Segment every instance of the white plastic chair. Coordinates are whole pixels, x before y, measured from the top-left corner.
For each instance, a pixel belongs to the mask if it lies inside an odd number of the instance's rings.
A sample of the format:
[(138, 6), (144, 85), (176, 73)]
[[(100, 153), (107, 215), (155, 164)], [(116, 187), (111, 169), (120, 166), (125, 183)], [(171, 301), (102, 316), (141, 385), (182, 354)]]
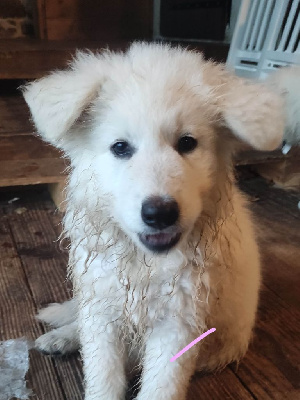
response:
[(300, 64), (300, 0), (242, 0), (242, 1), (229, 52), (227, 63), (228, 68), (234, 70), (237, 75), (249, 78), (263, 79), (271, 72), (280, 67), (292, 64)]

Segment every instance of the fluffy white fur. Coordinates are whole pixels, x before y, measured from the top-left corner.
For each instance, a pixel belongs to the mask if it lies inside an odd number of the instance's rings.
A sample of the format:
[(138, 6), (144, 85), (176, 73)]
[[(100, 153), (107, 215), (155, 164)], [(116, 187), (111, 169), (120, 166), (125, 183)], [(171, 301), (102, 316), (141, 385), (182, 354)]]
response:
[[(243, 141), (258, 149), (271, 150), (281, 144), (283, 128), (282, 107), (280, 100), (263, 86), (247, 82), (231, 75), (221, 66), (204, 60), (200, 54), (163, 45), (136, 43), (126, 53), (78, 54), (68, 70), (56, 72), (25, 87), (24, 94), (38, 131), (45, 140), (64, 150), (71, 162), (67, 209), (64, 221), (65, 233), (71, 240), (69, 270), (74, 282), (74, 300), (62, 305), (55, 304), (40, 312), (39, 317), (57, 328), (38, 339), (36, 343), (40, 350), (50, 353), (71, 351), (78, 347), (79, 337), (84, 364), (86, 400), (124, 400), (128, 374), (142, 366), (141, 385), (137, 400), (184, 400), (191, 375), (197, 370), (220, 368), (244, 355), (247, 349), (255, 319), (260, 281), (259, 255), (246, 201), (235, 185), (231, 165), (231, 156), (237, 145)], [(140, 242), (138, 233), (151, 233), (141, 218), (142, 201), (152, 195), (173, 197), (180, 207), (180, 219), (175, 228), (182, 233), (180, 242), (166, 253), (153, 253)], [(135, 152), (130, 159), (117, 159), (109, 148), (118, 140), (126, 140), (134, 146)], [(198, 146), (190, 153), (180, 155), (175, 148), (179, 138), (187, 132), (198, 140)], [(206, 330), (213, 327), (217, 330), (172, 363), (170, 358)]]
[(274, 92), (280, 95), (284, 99), (284, 103), (286, 118), (286, 122), (284, 136), (284, 141), (290, 145), (300, 145), (300, 65), (295, 65), (287, 68), (282, 68), (268, 76), (266, 83)]

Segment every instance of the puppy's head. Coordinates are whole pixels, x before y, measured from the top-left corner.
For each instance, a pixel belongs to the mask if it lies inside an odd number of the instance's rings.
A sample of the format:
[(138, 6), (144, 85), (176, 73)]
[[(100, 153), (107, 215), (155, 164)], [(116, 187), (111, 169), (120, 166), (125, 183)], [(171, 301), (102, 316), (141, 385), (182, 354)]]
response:
[(283, 126), (280, 101), (263, 86), (246, 82), (227, 73), (223, 67), (204, 61), (199, 54), (168, 46), (143, 44), (134, 44), (125, 55), (107, 52), (98, 55), (79, 54), (68, 70), (56, 73), (25, 86), (24, 95), (39, 133), (47, 141), (64, 150), (71, 160), (78, 193), (86, 193), (89, 198), (109, 199), (107, 210), (111, 219), (140, 247), (157, 252), (168, 250), (174, 247), (193, 228), (203, 209), (203, 199), (212, 189), (219, 164), (220, 148), (227, 154), (233, 138), (265, 151), (274, 149), (281, 143)]

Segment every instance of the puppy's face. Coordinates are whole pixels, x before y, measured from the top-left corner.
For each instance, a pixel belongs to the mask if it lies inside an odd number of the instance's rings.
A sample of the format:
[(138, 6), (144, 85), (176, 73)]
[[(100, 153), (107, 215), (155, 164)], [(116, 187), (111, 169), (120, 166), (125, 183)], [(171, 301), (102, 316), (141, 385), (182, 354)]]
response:
[[(184, 81), (179, 74), (172, 82), (170, 78), (157, 83), (146, 78), (131, 76), (127, 85), (111, 88), (104, 85), (102, 89), (108, 99), (103, 106), (103, 98), (97, 99), (93, 105), (94, 114), (92, 118), (94, 127), (87, 144), (93, 160), (92, 165), (101, 192), (111, 197), (111, 215), (119, 225), (138, 245), (155, 252), (166, 251), (173, 247), (192, 229), (202, 210), (202, 198), (210, 189), (214, 169), (216, 164), (215, 155), (215, 140), (213, 112), (205, 102), (203, 96), (196, 101), (198, 94), (196, 89), (188, 82)], [(102, 112), (100, 118), (96, 112), (101, 108)]]
[[(108, 215), (140, 248), (155, 252), (167, 251), (176, 246), (193, 228), (203, 209), (203, 200), (211, 189), (218, 166), (216, 148), (223, 139), (225, 153), (228, 140), (216, 133), (222, 126), (240, 140), (260, 149), (274, 149), (280, 142), (283, 128), (279, 100), (260, 85), (248, 84), (231, 76), (220, 67), (203, 61), (199, 54), (157, 45), (135, 44), (126, 54), (80, 55), (69, 71), (59, 72), (27, 86), (24, 93), (39, 132), (48, 141), (63, 149), (71, 159), (78, 187), (77, 192), (87, 193), (90, 198), (96, 196), (100, 201), (105, 198)], [(92, 178), (80, 180), (83, 175)]]

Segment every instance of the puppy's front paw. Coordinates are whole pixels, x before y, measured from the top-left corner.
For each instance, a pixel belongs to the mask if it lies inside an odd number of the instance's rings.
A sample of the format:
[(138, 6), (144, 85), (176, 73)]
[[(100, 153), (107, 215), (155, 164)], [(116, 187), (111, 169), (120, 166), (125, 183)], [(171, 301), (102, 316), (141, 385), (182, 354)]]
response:
[(44, 354), (49, 355), (64, 355), (69, 354), (75, 352), (79, 349), (79, 343), (77, 339), (74, 335), (67, 333), (69, 332), (62, 331), (62, 328), (58, 329), (55, 329), (39, 337), (35, 342), (35, 348)]

